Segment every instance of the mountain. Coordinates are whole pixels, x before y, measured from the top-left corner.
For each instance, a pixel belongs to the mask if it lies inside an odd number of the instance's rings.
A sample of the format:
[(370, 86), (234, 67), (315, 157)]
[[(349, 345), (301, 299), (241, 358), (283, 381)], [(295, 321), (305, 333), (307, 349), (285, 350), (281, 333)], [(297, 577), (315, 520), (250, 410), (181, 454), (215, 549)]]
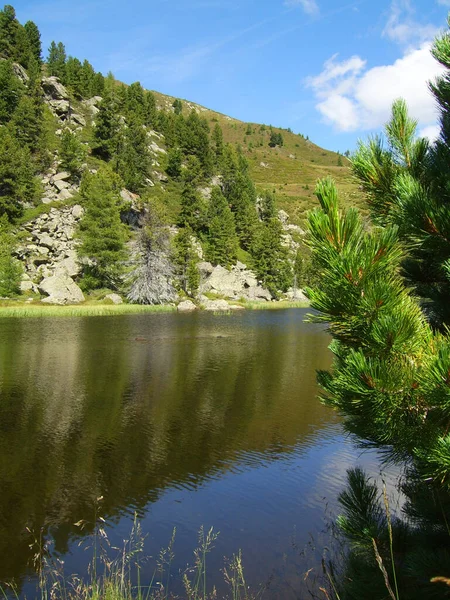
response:
[(0, 11), (0, 296), (11, 296), (20, 291), (46, 303), (81, 302), (87, 296), (101, 297), (117, 291), (131, 302), (147, 304), (175, 302), (188, 296), (205, 305), (205, 293), (235, 299), (262, 300), (303, 297), (298, 288), (311, 282), (317, 276), (311, 264), (302, 226), (307, 210), (315, 206), (314, 187), (317, 179), (331, 175), (337, 182), (345, 205), (357, 203), (359, 194), (352, 180), (347, 157), (320, 148), (302, 135), (267, 125), (242, 122), (185, 100), (145, 90), (138, 81), (129, 85), (95, 71), (88, 61), (67, 56), (63, 42), (52, 42), (46, 62), (42, 58), (39, 30), (34, 23), (19, 24), (11, 5)]

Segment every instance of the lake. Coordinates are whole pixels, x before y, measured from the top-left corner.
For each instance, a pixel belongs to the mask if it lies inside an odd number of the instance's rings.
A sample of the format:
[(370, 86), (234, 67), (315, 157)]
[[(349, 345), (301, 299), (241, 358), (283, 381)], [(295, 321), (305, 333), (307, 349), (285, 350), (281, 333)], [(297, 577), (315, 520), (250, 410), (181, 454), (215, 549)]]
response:
[[(168, 543), (176, 526), (174, 576), (191, 562), (200, 526), (220, 532), (208, 561), (208, 580), (221, 588), (223, 560), (241, 549), (248, 583), (257, 589), (260, 584), (267, 587), (264, 598), (297, 598), (304, 593), (303, 573), (309, 568), (318, 569), (323, 545), (327, 544), (326, 526), (336, 509), (336, 497), (344, 484), (346, 468), (358, 463), (377, 473), (376, 455), (360, 453), (345, 435), (337, 415), (317, 400), (316, 370), (330, 367), (329, 337), (320, 326), (304, 323), (305, 308), (274, 311), (244, 311), (227, 316), (208, 313), (128, 315), (115, 317), (0, 319), (0, 581), (14, 581), (29, 599), (35, 590), (29, 529), (52, 543), (52, 551), (62, 559), (67, 573), (84, 573), (90, 556), (79, 543), (92, 529), (93, 521), (103, 518), (110, 543), (120, 547), (129, 534), (136, 513), (145, 534), (145, 552), (153, 556)], [(150, 560), (142, 569), (142, 581), (149, 583), (155, 566)], [(89, 522), (84, 530), (73, 524), (81, 519)]]

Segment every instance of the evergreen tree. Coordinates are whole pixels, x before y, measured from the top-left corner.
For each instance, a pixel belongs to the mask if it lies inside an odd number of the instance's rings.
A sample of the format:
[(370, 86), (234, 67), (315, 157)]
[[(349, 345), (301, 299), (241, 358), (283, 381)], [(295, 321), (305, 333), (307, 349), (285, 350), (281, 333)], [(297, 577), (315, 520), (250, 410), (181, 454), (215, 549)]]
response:
[(28, 147), (32, 153), (37, 151), (40, 146), (42, 137), (43, 113), (43, 106), (39, 101), (32, 97), (25, 95), (22, 96), (9, 124), (10, 129), (17, 140)]
[(14, 247), (14, 238), (10, 230), (10, 227), (5, 215), (0, 218), (0, 297), (10, 297), (20, 294), (20, 282), (22, 271), (22, 266), (20, 262), (13, 258), (12, 254)]
[(195, 187), (185, 182), (181, 197), (181, 208), (178, 223), (181, 226), (189, 226), (193, 231), (198, 232), (202, 230), (204, 226), (205, 216), (205, 208), (201, 197)]
[(90, 63), (86, 60), (84, 60), (81, 69), (81, 82), (80, 95), (84, 98), (89, 98), (94, 95), (93, 91), (95, 76), (96, 74), (94, 69)]
[(11, 61), (2, 60), (0, 63), (0, 125), (8, 122), (11, 118), (15, 110), (19, 103), (21, 97), (25, 91), (25, 89), (23, 85), (14, 73)]
[(42, 64), (42, 54), (41, 35), (39, 30), (36, 24), (32, 21), (27, 21), (24, 26), (25, 31), (27, 36), (30, 50), (31, 54), (38, 63), (38, 64)]
[(125, 244), (127, 237), (127, 231), (120, 219), (120, 199), (121, 180), (105, 165), (94, 175), (87, 173), (83, 176), (81, 188), (82, 203), (85, 208), (85, 214), (80, 222), (79, 235), (82, 243), (78, 250), (79, 255), (88, 259), (83, 268), (83, 274), (80, 283), (81, 287), (86, 290), (104, 287), (115, 289), (120, 285), (123, 268), (122, 264), (126, 257)]
[(182, 164), (183, 156), (181, 151), (178, 147), (173, 149), (168, 152), (166, 172), (171, 178), (177, 179), (181, 176), (182, 170)]
[(113, 155), (116, 151), (118, 146), (121, 127), (117, 110), (117, 105), (114, 97), (111, 93), (106, 93), (99, 106), (99, 111), (96, 116), (93, 134), (92, 153), (100, 157), (105, 160), (110, 160)]
[(157, 119), (157, 110), (156, 101), (155, 97), (153, 93), (149, 91), (145, 93), (143, 113), (144, 117), (144, 122), (147, 126), (151, 127), (155, 127)]
[(292, 272), (288, 257), (288, 252), (286, 247), (282, 243), (282, 229), (280, 221), (276, 218), (271, 218), (267, 221), (260, 224), (251, 249), (253, 261), (254, 269), (258, 277), (275, 298), (279, 297), (279, 292), (286, 292), (292, 282)]
[(377, 600), (382, 597), (418, 599), (448, 597), (450, 558), (448, 550), (448, 516), (450, 512), (450, 436), (448, 432), (450, 353), (449, 323), (450, 193), (450, 121), (449, 117), (450, 37), (448, 31), (434, 42), (433, 55), (447, 70), (431, 87), (441, 111), (441, 132), (438, 140), (431, 148), (428, 141), (415, 137), (416, 123), (408, 117), (404, 102), (396, 102), (386, 130), (387, 146), (378, 137), (360, 146), (353, 159), (353, 170), (363, 186), (372, 212), (373, 226), (370, 230), (356, 209), (339, 210), (337, 191), (331, 181), (321, 181), (316, 190), (321, 206), (309, 215), (310, 243), (320, 274), (316, 287), (308, 291), (312, 305), (318, 312), (316, 319), (326, 323), (334, 339), (331, 346), (335, 359), (332, 371), (318, 374), (324, 401), (345, 415), (345, 425), (364, 445), (380, 448), (386, 457), (404, 467), (404, 478), (399, 484), (406, 499), (401, 516), (389, 518), (381, 493), (360, 469), (348, 473), (348, 488), (339, 498), (344, 513), (337, 521), (351, 548), (337, 586), (339, 597)]
[(200, 275), (197, 267), (198, 257), (194, 250), (192, 241), (193, 237), (193, 230), (187, 225), (178, 232), (174, 239), (174, 263), (176, 267), (178, 277), (181, 283), (181, 287), (185, 293), (191, 296), (195, 295), (198, 289), (200, 281)]
[(224, 152), (224, 148), (223, 133), (220, 124), (216, 123), (213, 130), (212, 135), (212, 142), (213, 146), (212, 146), (214, 154), (214, 162), (217, 169), (220, 169), (222, 162)]
[(48, 51), (47, 66), (47, 71), (50, 76), (55, 76), (61, 79), (61, 81), (65, 82), (66, 68), (66, 54), (65, 47), (62, 42), (56, 43), (52, 41)]
[(87, 155), (86, 148), (78, 138), (76, 133), (72, 132), (69, 128), (65, 128), (62, 133), (61, 138), (60, 156), (61, 162), (61, 167), (69, 172), (74, 179), (78, 179), (82, 173), (82, 167)]
[(144, 124), (145, 120), (145, 112), (146, 108), (145, 103), (145, 92), (140, 83), (136, 82), (130, 85), (126, 90), (126, 112), (129, 118)]
[(151, 174), (151, 159), (148, 147), (148, 140), (146, 131), (139, 119), (131, 121), (123, 133), (118, 149), (113, 161), (116, 172), (121, 176), (127, 189), (135, 193), (141, 193), (148, 185), (147, 180)]
[(259, 208), (260, 216), (261, 220), (266, 222), (273, 218), (277, 217), (276, 210), (275, 197), (275, 193), (265, 189), (260, 198)]
[(270, 147), (283, 146), (284, 142), (283, 137), (281, 133), (278, 133), (272, 130), (271, 133), (270, 137), (269, 144)]
[(233, 215), (226, 200), (219, 187), (214, 187), (212, 191), (207, 216), (206, 252), (207, 260), (216, 265), (219, 264), (223, 266), (228, 267), (235, 263), (237, 257), (238, 241)]
[(82, 90), (82, 65), (79, 59), (69, 56), (66, 62), (65, 69), (65, 85), (79, 98), (83, 97)]
[(27, 147), (22, 145), (5, 127), (0, 127), (0, 216), (5, 215), (11, 221), (20, 216), (23, 211), (23, 203), (33, 200), (38, 195), (38, 187), (34, 174), (30, 154)]
[(0, 56), (11, 59), (16, 59), (15, 49), (19, 24), (16, 18), (16, 14), (14, 8), (10, 5), (5, 5), (3, 9), (0, 12)]
[(21, 65), (27, 69), (28, 69), (29, 63), (33, 55), (28, 36), (26, 31), (22, 25), (18, 24), (16, 35), (14, 51), (14, 60)]
[(183, 107), (182, 102), (180, 99), (175, 99), (172, 105), (174, 112), (176, 115), (180, 115), (182, 112)]

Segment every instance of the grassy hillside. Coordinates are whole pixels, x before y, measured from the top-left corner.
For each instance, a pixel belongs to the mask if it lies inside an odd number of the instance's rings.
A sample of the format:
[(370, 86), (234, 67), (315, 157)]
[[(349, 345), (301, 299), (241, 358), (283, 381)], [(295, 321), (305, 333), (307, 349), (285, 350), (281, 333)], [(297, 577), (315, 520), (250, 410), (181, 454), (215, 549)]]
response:
[[(279, 208), (285, 210), (290, 216), (293, 223), (302, 224), (308, 210), (318, 204), (314, 191), (317, 180), (330, 175), (336, 180), (343, 206), (350, 205), (365, 209), (363, 198), (351, 174), (349, 167), (350, 163), (345, 157), (334, 152), (323, 149), (304, 137), (286, 130), (273, 127), (273, 131), (282, 133), (284, 143), (282, 147), (271, 148), (269, 144), (270, 134), (270, 126), (253, 123), (246, 123), (187, 101), (183, 101), (183, 111), (186, 115), (194, 108), (209, 121), (212, 130), (216, 122), (221, 126), (225, 141), (241, 146), (250, 164), (251, 176), (258, 188), (275, 190)], [(173, 97), (154, 92), (160, 106), (169, 109), (174, 101)], [(338, 164), (340, 159), (342, 166)]]

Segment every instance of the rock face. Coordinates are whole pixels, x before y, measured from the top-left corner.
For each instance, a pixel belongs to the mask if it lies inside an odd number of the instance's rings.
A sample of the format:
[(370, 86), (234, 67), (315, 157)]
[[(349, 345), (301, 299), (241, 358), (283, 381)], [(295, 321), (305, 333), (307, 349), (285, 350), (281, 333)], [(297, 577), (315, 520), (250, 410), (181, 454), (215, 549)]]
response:
[(32, 284), (37, 284), (43, 279), (55, 276), (72, 278), (78, 276), (81, 271), (81, 266), (78, 260), (76, 250), (78, 243), (74, 236), (77, 225), (84, 212), (83, 208), (79, 204), (72, 207), (65, 207), (59, 210), (52, 208), (48, 214), (43, 214), (27, 224), (22, 228), (28, 233), (25, 243), (16, 248), (15, 255), (24, 263), (25, 275)]
[(118, 305), (123, 304), (123, 300), (120, 295), (116, 294), (117, 293), (113, 293), (105, 296), (105, 300), (110, 300), (113, 304)]
[(65, 87), (61, 83), (57, 77), (52, 76), (50, 77), (44, 77), (42, 80), (42, 87), (46, 96), (50, 100), (69, 100), (69, 94)]
[(200, 289), (200, 293), (211, 292), (233, 299), (243, 298), (255, 301), (269, 301), (273, 299), (271, 293), (260, 285), (254, 273), (246, 268), (244, 264), (239, 262), (229, 270), (219, 265), (215, 267), (207, 262), (200, 262), (198, 266), (201, 278)]
[(49, 295), (41, 301), (45, 303), (62, 305), (67, 304), (83, 302), (85, 299), (81, 290), (75, 283), (72, 278), (65, 274), (61, 274), (45, 278), (39, 285), (39, 292)]
[(190, 300), (185, 300), (180, 303), (177, 307), (177, 311), (180, 312), (191, 312), (197, 309), (196, 305)]

